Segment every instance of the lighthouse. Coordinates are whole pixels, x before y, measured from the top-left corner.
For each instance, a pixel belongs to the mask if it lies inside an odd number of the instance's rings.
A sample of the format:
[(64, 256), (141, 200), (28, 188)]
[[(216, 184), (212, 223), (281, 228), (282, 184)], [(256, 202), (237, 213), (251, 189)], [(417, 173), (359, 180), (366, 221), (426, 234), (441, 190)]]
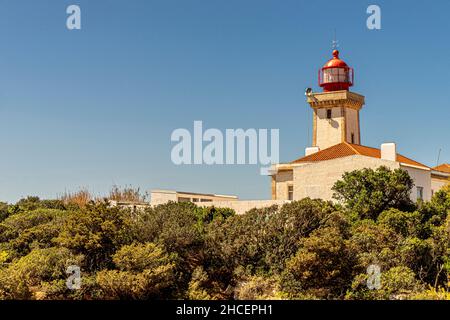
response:
[(353, 144), (361, 144), (360, 121), (359, 113), (365, 102), (362, 95), (350, 91), (350, 87), (354, 86), (354, 70), (350, 67), (339, 56), (339, 50), (333, 50), (332, 57), (318, 72), (318, 83), (324, 92), (316, 93), (311, 93), (307, 95), (307, 101), (313, 110), (313, 125), (312, 148), (308, 148), (308, 153), (325, 149), (342, 142), (347, 142)]

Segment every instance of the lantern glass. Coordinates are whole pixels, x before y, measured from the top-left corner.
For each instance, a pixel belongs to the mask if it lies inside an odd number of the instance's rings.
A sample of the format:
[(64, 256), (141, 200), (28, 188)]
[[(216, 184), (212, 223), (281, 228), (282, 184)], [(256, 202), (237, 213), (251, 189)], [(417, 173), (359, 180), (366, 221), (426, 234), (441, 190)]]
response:
[(350, 82), (349, 73), (345, 68), (329, 68), (323, 70), (323, 76), (322, 83), (341, 83)]

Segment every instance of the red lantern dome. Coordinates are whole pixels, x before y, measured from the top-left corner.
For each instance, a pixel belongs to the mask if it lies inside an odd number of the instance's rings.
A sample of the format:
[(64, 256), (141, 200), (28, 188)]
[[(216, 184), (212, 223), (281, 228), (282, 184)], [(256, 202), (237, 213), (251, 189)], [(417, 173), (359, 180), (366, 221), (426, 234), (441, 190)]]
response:
[(353, 85), (354, 76), (353, 69), (348, 66), (343, 60), (339, 59), (339, 51), (334, 49), (333, 54), (333, 58), (326, 63), (319, 71), (319, 86), (322, 87), (325, 92), (332, 91), (345, 90), (349, 90), (349, 87)]

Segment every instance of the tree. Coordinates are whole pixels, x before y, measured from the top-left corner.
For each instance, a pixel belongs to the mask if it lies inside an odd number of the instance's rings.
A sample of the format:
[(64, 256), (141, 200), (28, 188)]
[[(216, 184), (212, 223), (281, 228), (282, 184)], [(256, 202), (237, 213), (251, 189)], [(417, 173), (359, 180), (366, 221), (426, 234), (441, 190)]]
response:
[(0, 222), (1, 222), (6, 219), (9, 215), (10, 213), (8, 204), (3, 202), (0, 202)]
[(66, 270), (69, 265), (81, 265), (83, 258), (81, 255), (74, 255), (67, 249), (54, 247), (45, 249), (36, 249), (32, 251), (27, 255), (17, 260), (5, 269), (0, 270), (0, 299), (28, 299), (46, 296), (46, 290), (59, 282), (67, 293), (67, 289), (65, 283), (67, 277)]
[(380, 274), (380, 288), (375, 290), (368, 288), (367, 283), (369, 275), (367, 274), (361, 274), (356, 277), (346, 295), (346, 299), (353, 300), (357, 300), (364, 299), (369, 300), (406, 299), (416, 294), (423, 289), (423, 285), (416, 279), (413, 271), (406, 267), (402, 266), (396, 266)]
[(344, 294), (355, 274), (356, 257), (348, 244), (348, 240), (344, 239), (341, 233), (335, 228), (327, 227), (318, 229), (312, 233), (309, 237), (302, 239), (302, 246), (295, 255), (287, 262), (286, 269), (283, 273), (281, 279), (281, 289), (291, 297), (295, 298), (307, 293), (320, 298), (339, 298)]
[(130, 231), (134, 240), (141, 243), (151, 242), (163, 247), (169, 252), (177, 253), (176, 273), (177, 277), (177, 295), (184, 296), (189, 284), (193, 270), (204, 263), (204, 258), (203, 250), (204, 238), (203, 226), (200, 222), (196, 206), (192, 203), (179, 203), (171, 202), (169, 203), (146, 209), (145, 211), (135, 213), (132, 217), (131, 222)]
[[(234, 273), (236, 268), (240, 267), (245, 272), (252, 273), (256, 270), (261, 270), (265, 268), (264, 257), (264, 252), (262, 244), (267, 222), (267, 216), (262, 215), (255, 211), (240, 215), (236, 215), (224, 220), (217, 219), (213, 221), (205, 227), (206, 231), (203, 251), (205, 255), (203, 265), (205, 270), (208, 274), (210, 281), (219, 283), (221, 287), (220, 291), (225, 292), (227, 287), (234, 286)], [(232, 298), (232, 292), (228, 290), (222, 298)], [(276, 210), (276, 208), (271, 208), (266, 211)]]
[(285, 204), (274, 214), (270, 215), (266, 225), (263, 231), (263, 236), (260, 240), (265, 262), (268, 266), (265, 268), (279, 274), (285, 267), (285, 262), (296, 253), (300, 245), (300, 240), (308, 236), (314, 231), (320, 227), (329, 224), (335, 224), (344, 223), (336, 214), (336, 208), (331, 202), (327, 202), (317, 199), (313, 200), (306, 198), (299, 201), (295, 201)]
[(62, 222), (68, 212), (55, 209), (42, 209), (40, 208), (32, 211), (26, 211), (11, 215), (0, 224), (0, 242), (8, 242), (8, 248), (11, 250), (10, 255), (11, 257), (15, 256), (19, 257), (28, 254), (33, 248), (47, 248), (53, 245), (52, 241), (59, 233)]
[(308, 198), (286, 204), (281, 207), (275, 206), (267, 208), (251, 210), (244, 215), (233, 216), (225, 221), (218, 221), (208, 226), (205, 249), (208, 255), (206, 259), (213, 269), (221, 269), (230, 276), (238, 266), (251, 272), (255, 271), (279, 273), (284, 269), (286, 260), (296, 253), (299, 247), (300, 240), (321, 226), (332, 221), (335, 208), (331, 203), (320, 200), (312, 200)]
[(367, 168), (350, 172), (346, 172), (341, 179), (335, 183), (332, 189), (335, 192), (333, 197), (344, 204), (346, 208), (356, 213), (362, 218), (376, 219), (381, 212), (390, 208), (394, 208), (407, 211), (414, 207), (410, 199), (410, 193), (413, 186), (413, 181), (406, 170), (399, 169), (391, 170), (385, 166), (381, 166), (375, 170)]
[(40, 198), (36, 196), (29, 196), (26, 198), (24, 198), (18, 201), (16, 204), (22, 211), (29, 211), (34, 210), (40, 207)]
[(271, 277), (253, 276), (241, 280), (236, 286), (235, 291), (234, 298), (238, 300), (259, 300), (276, 299), (281, 297), (281, 293), (279, 289), (279, 285), (277, 277)]
[(201, 231), (198, 225), (197, 207), (191, 203), (181, 203), (169, 202), (169, 203), (146, 209), (144, 212), (138, 212), (133, 218), (131, 227), (133, 231), (133, 236), (140, 242), (153, 242), (163, 245), (169, 252), (176, 252), (184, 257), (189, 256), (189, 251), (201, 245), (203, 240)]
[(211, 283), (209, 279), (208, 275), (200, 265), (194, 270), (192, 274), (192, 278), (189, 284), (187, 292), (187, 298), (193, 300), (212, 300), (213, 298), (208, 291), (215, 291), (211, 289)]
[(129, 221), (126, 210), (122, 210), (116, 207), (109, 207), (106, 202), (96, 203), (92, 203), (75, 211), (70, 213), (61, 229), (60, 235), (54, 240), (60, 245), (67, 248), (76, 254), (83, 254), (85, 257), (85, 265), (87, 269), (91, 271), (98, 270), (111, 266), (112, 262), (111, 257), (114, 252), (123, 245), (131, 242), (131, 238), (128, 227)]
[(222, 219), (224, 220), (234, 215), (235, 215), (235, 211), (229, 208), (217, 208), (213, 206), (211, 207), (197, 207), (196, 211), (198, 216), (200, 225), (211, 223), (213, 220), (218, 219)]
[(422, 203), (419, 205), (418, 212), (421, 214), (424, 237), (430, 236), (432, 227), (442, 225), (445, 221), (450, 212), (450, 187), (445, 187), (434, 194), (431, 201)]
[(349, 240), (349, 245), (355, 254), (357, 259), (357, 263), (353, 268), (357, 270), (366, 270), (368, 266), (374, 264), (378, 265), (381, 269), (385, 270), (398, 265), (401, 263), (397, 250), (399, 245), (404, 240), (402, 236), (396, 233), (393, 229), (389, 228), (382, 224), (379, 224), (372, 220), (366, 219), (354, 223), (351, 229), (351, 236)]
[(398, 255), (402, 261), (402, 265), (404, 265), (411, 269), (417, 277), (424, 280), (433, 281), (437, 273), (435, 257), (433, 253), (433, 249), (431, 241), (427, 240), (420, 239), (416, 237), (407, 237), (401, 244), (398, 251)]
[(109, 299), (166, 299), (171, 297), (170, 288), (174, 288), (175, 274), (175, 260), (176, 256), (167, 254), (163, 248), (151, 243), (144, 244), (133, 244), (122, 247), (113, 257), (114, 264), (118, 270), (102, 270), (97, 275), (97, 282)]
[(385, 226), (391, 229), (396, 233), (404, 237), (411, 236), (418, 236), (421, 232), (420, 226), (421, 218), (420, 214), (416, 211), (417, 212), (404, 212), (397, 209), (390, 209), (385, 211), (384, 211), (379, 215), (377, 220), (378, 224)]

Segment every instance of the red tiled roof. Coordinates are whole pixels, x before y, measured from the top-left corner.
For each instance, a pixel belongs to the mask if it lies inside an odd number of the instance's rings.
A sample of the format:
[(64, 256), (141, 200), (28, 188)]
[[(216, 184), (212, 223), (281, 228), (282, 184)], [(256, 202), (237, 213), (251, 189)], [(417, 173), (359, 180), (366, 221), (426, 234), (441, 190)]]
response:
[(441, 172), (450, 173), (450, 164), (441, 164), (441, 165), (434, 167), (433, 170), (439, 171)]
[[(293, 164), (297, 163), (312, 162), (323, 161), (345, 157), (353, 155), (360, 155), (377, 158), (381, 158), (381, 153), (380, 149), (359, 145), (343, 142), (328, 148), (307, 156), (298, 159), (291, 162)], [(428, 168), (430, 168), (425, 165), (401, 155), (397, 153), (397, 161), (406, 164)]]

